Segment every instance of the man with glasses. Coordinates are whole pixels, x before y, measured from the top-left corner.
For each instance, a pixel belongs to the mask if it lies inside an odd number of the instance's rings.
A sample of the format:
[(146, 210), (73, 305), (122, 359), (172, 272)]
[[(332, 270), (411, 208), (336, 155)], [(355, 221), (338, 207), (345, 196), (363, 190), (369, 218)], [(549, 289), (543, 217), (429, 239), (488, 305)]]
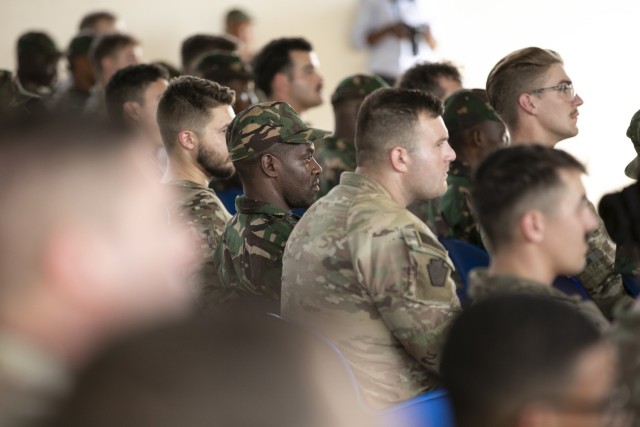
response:
[[(565, 71), (563, 60), (557, 52), (536, 47), (528, 47), (511, 53), (497, 63), (488, 76), (486, 88), (490, 103), (506, 123), (510, 133), (512, 145), (537, 143), (553, 147), (559, 142), (577, 135), (578, 108), (583, 104), (583, 100), (576, 94), (571, 80)], [(608, 317), (612, 317), (613, 306), (619, 301), (630, 298), (625, 292), (620, 274), (613, 268), (615, 260), (615, 246), (607, 234), (603, 223), (599, 219), (597, 228), (589, 235), (588, 244), (587, 264), (585, 270), (576, 276), (583, 284), (594, 301)], [(595, 212), (595, 207), (590, 204), (591, 209)]]

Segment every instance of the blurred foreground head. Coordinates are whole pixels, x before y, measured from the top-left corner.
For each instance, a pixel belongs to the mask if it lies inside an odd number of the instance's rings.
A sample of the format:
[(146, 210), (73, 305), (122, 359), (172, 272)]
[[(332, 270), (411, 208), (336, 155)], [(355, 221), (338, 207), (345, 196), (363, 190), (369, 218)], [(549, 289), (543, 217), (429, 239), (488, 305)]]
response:
[(441, 372), (452, 401), (457, 427), (576, 426), (621, 425), (616, 405), (615, 381), (616, 377), (616, 357), (612, 346), (600, 336), (598, 330), (580, 313), (568, 306), (552, 300), (529, 296), (507, 296), (479, 303), (462, 313), (452, 327), (444, 350)]
[(337, 354), (313, 335), (273, 316), (246, 312), (218, 315), (214, 318), (200, 318), (131, 337), (108, 350), (81, 374), (76, 388), (52, 425), (69, 427), (82, 426), (104, 427), (109, 426), (202, 427), (216, 425), (230, 427), (260, 426), (265, 427), (356, 427), (369, 425), (349, 391), (353, 391), (342, 365), (331, 362)]
[(5, 255), (0, 258), (0, 331), (19, 336), (44, 352), (71, 366), (80, 364), (102, 343), (116, 333), (183, 312), (189, 304), (190, 292), (177, 282), (191, 250), (183, 243), (183, 230), (168, 226), (162, 190), (123, 137), (94, 126), (78, 126), (59, 120), (55, 126), (42, 119), (37, 122), (5, 124), (0, 133), (0, 249)]

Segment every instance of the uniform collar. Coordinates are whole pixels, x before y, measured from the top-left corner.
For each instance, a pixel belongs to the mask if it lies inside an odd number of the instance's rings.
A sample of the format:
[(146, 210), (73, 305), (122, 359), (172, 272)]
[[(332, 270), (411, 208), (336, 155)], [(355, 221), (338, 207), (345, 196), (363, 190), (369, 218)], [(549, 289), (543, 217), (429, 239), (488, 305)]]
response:
[(265, 214), (279, 216), (289, 216), (296, 217), (296, 216), (272, 204), (267, 202), (250, 199), (245, 196), (238, 196), (235, 201), (236, 209), (238, 213), (247, 214)]
[(383, 193), (390, 198), (393, 198), (386, 188), (376, 181), (354, 172), (342, 172), (340, 179), (340, 184), (343, 185), (357, 187), (371, 190), (376, 192)]

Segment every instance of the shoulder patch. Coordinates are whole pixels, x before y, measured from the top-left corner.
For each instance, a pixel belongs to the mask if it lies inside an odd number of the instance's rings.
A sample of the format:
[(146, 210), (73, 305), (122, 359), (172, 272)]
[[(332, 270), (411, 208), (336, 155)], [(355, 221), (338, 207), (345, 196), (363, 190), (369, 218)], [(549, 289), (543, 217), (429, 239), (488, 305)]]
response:
[(445, 287), (447, 277), (450, 272), (449, 266), (447, 264), (443, 259), (438, 258), (434, 258), (428, 263), (427, 268), (431, 285), (435, 287)]

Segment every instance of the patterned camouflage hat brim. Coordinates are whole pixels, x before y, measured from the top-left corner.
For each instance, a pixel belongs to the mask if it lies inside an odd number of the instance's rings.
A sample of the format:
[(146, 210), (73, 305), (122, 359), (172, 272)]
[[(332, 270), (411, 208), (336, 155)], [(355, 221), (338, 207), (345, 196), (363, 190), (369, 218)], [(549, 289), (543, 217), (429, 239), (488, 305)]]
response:
[(386, 82), (379, 77), (374, 75), (356, 74), (343, 79), (338, 85), (332, 96), (331, 100), (334, 105), (346, 99), (363, 98), (367, 96), (376, 90), (382, 88), (388, 88), (389, 86)]
[(445, 108), (443, 119), (450, 135), (454, 135), (464, 130), (486, 121), (491, 121), (502, 122), (501, 118), (489, 104), (483, 90), (479, 89), (470, 90), (464, 89), (454, 93), (446, 99), (444, 104)]
[[(640, 151), (640, 110), (638, 110), (632, 117), (630, 124), (627, 130), (626, 135), (632, 142), (637, 153)], [(639, 164), (640, 163), (637, 156), (629, 163), (625, 169), (625, 175), (633, 179), (637, 180), (640, 175)]]
[(234, 118), (227, 131), (226, 138), (231, 160), (236, 161), (246, 159), (263, 152), (277, 143), (296, 144), (309, 144), (325, 138), (331, 133), (307, 127), (291, 106), (283, 101), (257, 104), (243, 111)]
[(57, 47), (52, 39), (44, 33), (38, 32), (29, 32), (24, 34), (18, 39), (17, 46), (17, 50), (18, 56), (33, 54), (35, 52), (48, 56), (54, 57), (59, 56), (62, 54)]

